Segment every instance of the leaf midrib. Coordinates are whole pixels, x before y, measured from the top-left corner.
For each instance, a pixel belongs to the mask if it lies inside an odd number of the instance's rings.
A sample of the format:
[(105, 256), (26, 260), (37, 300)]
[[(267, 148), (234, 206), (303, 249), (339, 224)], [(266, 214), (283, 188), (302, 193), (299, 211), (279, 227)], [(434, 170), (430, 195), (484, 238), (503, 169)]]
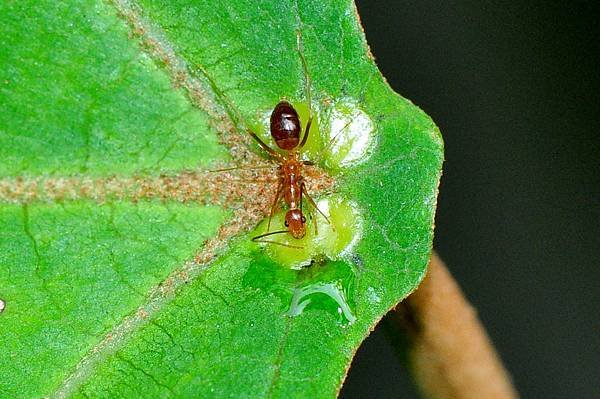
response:
[[(223, 95), (217, 84), (202, 65), (194, 65), (202, 74), (201, 78), (191, 74), (184, 59), (176, 54), (174, 45), (169, 42), (159, 28), (153, 25), (144, 17), (140, 5), (124, 0), (109, 0), (108, 2), (117, 10), (117, 14), (125, 21), (134, 37), (138, 36), (142, 50), (158, 63), (164, 66), (162, 70), (169, 76), (174, 88), (182, 87), (186, 92), (188, 101), (194, 106), (206, 112), (212, 125), (218, 131), (221, 143), (244, 154), (231, 154), (244, 159), (252, 159), (257, 163), (265, 161), (248, 150), (248, 137), (236, 133), (247, 126), (241, 115), (228, 99)], [(175, 293), (182, 287), (200, 276), (210, 265), (224, 247), (229, 238), (255, 225), (260, 220), (247, 217), (253, 212), (239, 212), (222, 225), (217, 236), (206, 242), (202, 250), (195, 255), (194, 259), (173, 270), (166, 279), (160, 282), (149, 291), (144, 302), (132, 313), (125, 317), (108, 332), (101, 341), (88, 351), (62, 383), (50, 396), (54, 398), (66, 398), (76, 391), (94, 371), (96, 365), (118, 350), (129, 338), (133, 333), (152, 320), (153, 316), (175, 297)], [(283, 358), (287, 334), (284, 334), (279, 344), (268, 391), (271, 396), (279, 378), (279, 371)], [(257, 207), (256, 198), (247, 196), (242, 199), (241, 209), (249, 209)], [(298, 41), (301, 40), (301, 20), (296, 3)], [(5, 179), (0, 181), (10, 187), (10, 180)], [(291, 321), (286, 321), (286, 332), (289, 331)], [(298, 48), (299, 55), (303, 57), (301, 43)], [(232, 186), (224, 184), (224, 188)]]

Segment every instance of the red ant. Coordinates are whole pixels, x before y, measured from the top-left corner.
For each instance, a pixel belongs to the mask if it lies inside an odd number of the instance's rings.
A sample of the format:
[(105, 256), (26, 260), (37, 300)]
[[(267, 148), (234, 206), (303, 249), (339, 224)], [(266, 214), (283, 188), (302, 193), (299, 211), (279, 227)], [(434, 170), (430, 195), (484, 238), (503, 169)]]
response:
[(280, 101), (275, 107), (270, 118), (270, 133), (278, 147), (286, 152), (282, 154), (267, 146), (253, 131), (248, 132), (258, 143), (278, 164), (279, 180), (276, 195), (270, 211), (269, 220), (267, 227), (268, 232), (272, 218), (281, 196), (288, 206), (284, 223), (287, 230), (269, 232), (253, 237), (253, 241), (272, 243), (291, 247), (302, 248), (270, 240), (261, 240), (262, 237), (289, 232), (295, 239), (300, 239), (306, 235), (306, 219), (302, 210), (303, 194), (309, 202), (326, 220), (330, 224), (329, 219), (318, 207), (307, 191), (302, 172), (303, 166), (314, 166), (314, 162), (299, 160), (298, 151), (302, 149), (306, 143), (308, 138), (312, 121), (312, 115), (308, 120), (302, 140), (300, 141), (301, 126), (298, 113), (288, 101)]

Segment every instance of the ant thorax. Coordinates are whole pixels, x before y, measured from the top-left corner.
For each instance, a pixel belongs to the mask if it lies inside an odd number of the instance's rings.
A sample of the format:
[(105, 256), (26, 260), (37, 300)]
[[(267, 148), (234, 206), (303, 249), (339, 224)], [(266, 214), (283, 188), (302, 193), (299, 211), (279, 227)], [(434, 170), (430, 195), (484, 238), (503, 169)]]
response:
[(301, 207), (302, 181), (302, 163), (297, 160), (295, 156), (292, 156), (283, 160), (281, 164), (280, 173), (281, 182), (283, 189), (283, 194), (284, 200), (291, 210)]

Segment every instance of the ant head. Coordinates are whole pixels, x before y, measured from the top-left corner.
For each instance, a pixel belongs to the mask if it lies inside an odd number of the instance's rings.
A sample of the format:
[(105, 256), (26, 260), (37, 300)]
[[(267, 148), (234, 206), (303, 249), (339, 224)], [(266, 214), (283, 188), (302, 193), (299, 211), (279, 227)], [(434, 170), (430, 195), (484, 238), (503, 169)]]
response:
[(302, 213), (299, 209), (291, 209), (286, 213), (285, 218), (285, 225), (292, 236), (297, 239), (303, 238), (306, 232), (305, 225), (306, 219)]

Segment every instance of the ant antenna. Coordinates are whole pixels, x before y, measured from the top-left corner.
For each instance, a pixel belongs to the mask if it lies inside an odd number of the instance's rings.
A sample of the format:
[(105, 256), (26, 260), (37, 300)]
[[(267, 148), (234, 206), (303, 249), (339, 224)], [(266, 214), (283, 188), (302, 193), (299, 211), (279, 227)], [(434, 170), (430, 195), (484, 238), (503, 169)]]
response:
[(277, 234), (288, 233), (288, 231), (286, 230), (279, 230), (281, 231), (270, 232), (259, 235), (252, 238), (252, 241), (266, 243), (275, 244), (287, 247), (299, 249), (305, 248), (301, 246), (297, 246), (279, 242), (270, 240), (261, 240), (261, 238)]

